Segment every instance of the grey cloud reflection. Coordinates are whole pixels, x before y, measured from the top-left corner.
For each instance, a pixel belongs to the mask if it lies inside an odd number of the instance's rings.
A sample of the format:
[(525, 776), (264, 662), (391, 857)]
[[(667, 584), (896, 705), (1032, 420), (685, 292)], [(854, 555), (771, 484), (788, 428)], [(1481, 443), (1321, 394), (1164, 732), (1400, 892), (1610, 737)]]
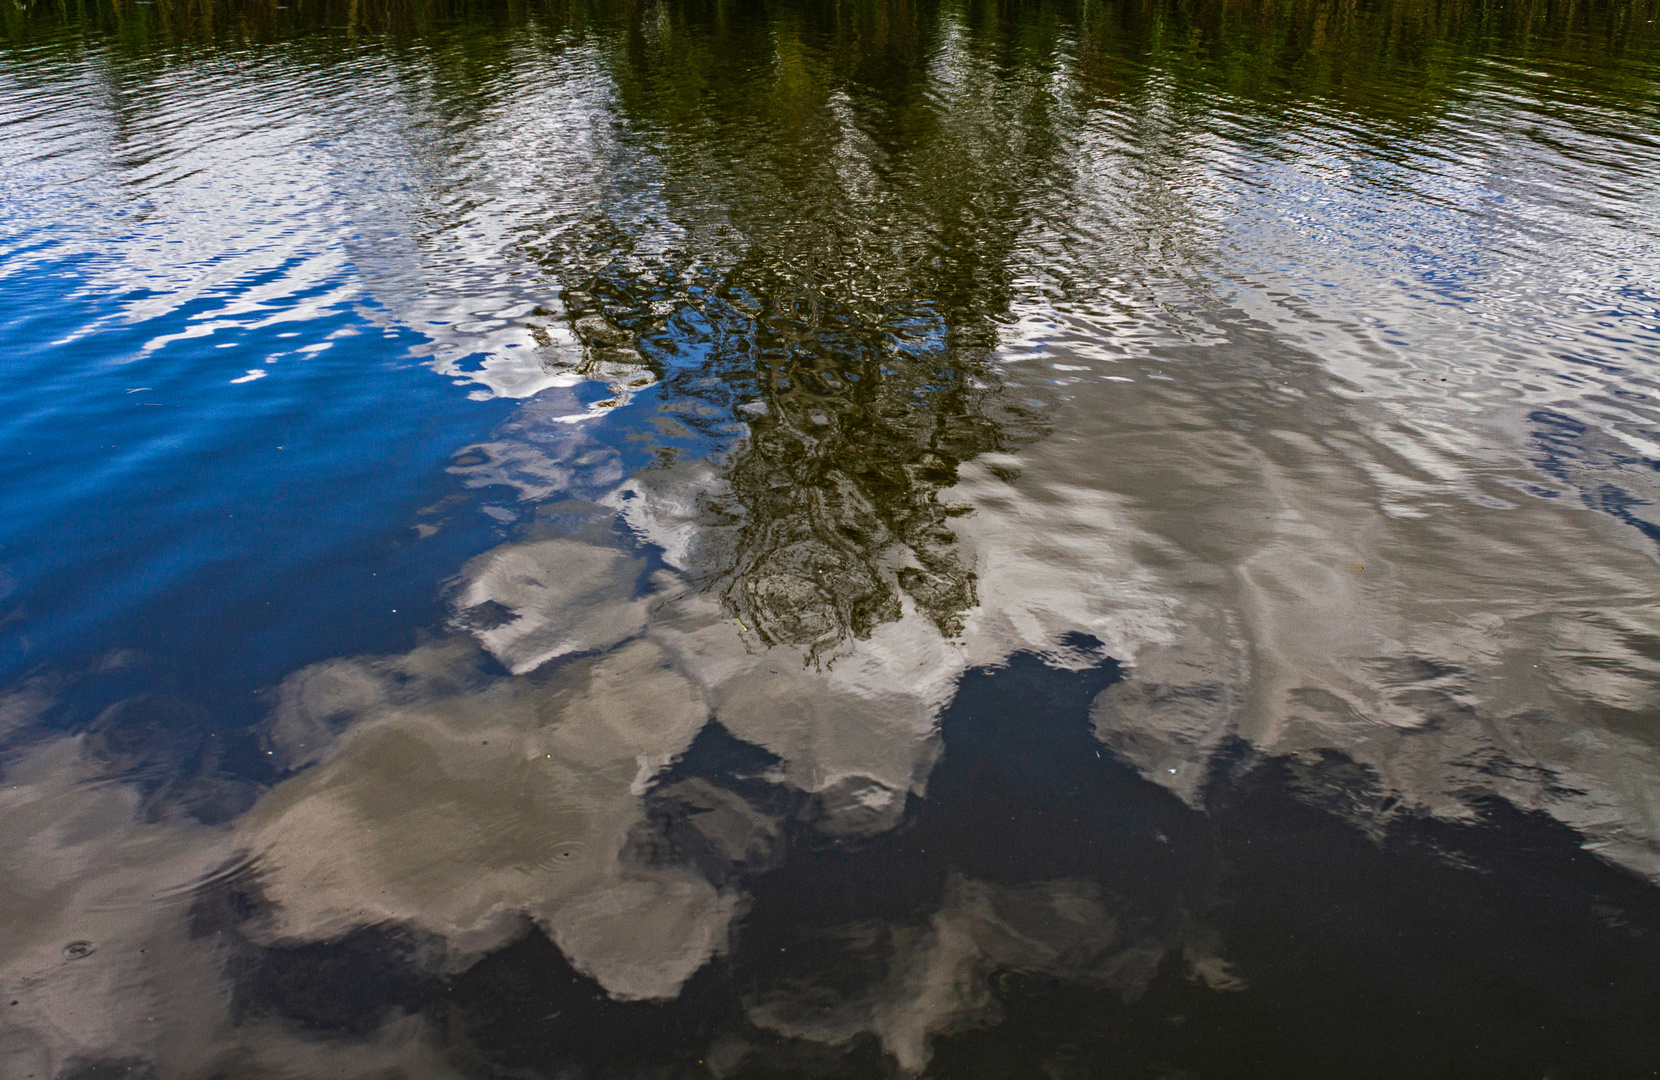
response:
[(93, 780), (98, 771), (75, 739), (53, 742), (9, 764), (4, 792), (0, 792), (0, 864), (5, 867), (0, 893), (0, 989), (7, 997), (8, 1020), (0, 1029), (0, 1066), (10, 1075), (53, 1076), (74, 1057), (152, 1059), (160, 1034), (145, 1017), (172, 1014), (180, 993), (194, 1006), (222, 1012), (212, 958), (190, 948), (183, 918), (193, 888), (233, 854), (221, 833), (192, 823), (144, 821), (134, 786)]
[[(854, 960), (881, 973), (852, 995), (817, 980), (811, 968), (792, 972), (796, 977), (746, 1000), (746, 1014), (759, 1027), (833, 1045), (845, 1045), (864, 1033), (874, 1035), (903, 1071), (920, 1074), (931, 1061), (931, 1038), (996, 1023), (1000, 1011), (990, 985), (992, 976), (1044, 976), (1108, 990), (1132, 1001), (1143, 993), (1172, 945), (1148, 933), (1132, 919), (1122, 920), (1094, 883), (1058, 881), (1011, 887), (957, 877), (949, 881), (942, 905), (926, 926), (913, 928), (869, 923), (826, 928), (816, 953), (821, 964), (826, 950), (846, 955), (824, 965), (832, 969)], [(1244, 988), (1218, 958), (1195, 955), (1189, 959), (1197, 975), (1221, 990)]]
[[(686, 977), (722, 947), (735, 901), (698, 878), (619, 863), (628, 832), (640, 819), (640, 782), (690, 744), (709, 712), (696, 686), (672, 670), (654, 644), (637, 641), (598, 658), (566, 665), (552, 682), (495, 677), (470, 692), (401, 705), (379, 693), (364, 703), (361, 673), (343, 703), (306, 685), (298, 715), (351, 709), (358, 721), (326, 760), (281, 785), (239, 824), (239, 840), (257, 861), (263, 893), (274, 906), (269, 932), (277, 939), (323, 940), (357, 926), (384, 923), (419, 928), (467, 959), (518, 934), (526, 916), (541, 922), (577, 963), (620, 999), (672, 996)], [(346, 685), (339, 672), (329, 672), (331, 685)], [(465, 663), (467, 650), (449, 647)]]
[[(1023, 648), (1049, 649), (1066, 631), (1088, 631), (1124, 644), (1161, 624), (1163, 604), (1155, 595), (1127, 602), (1112, 567), (1100, 567), (1100, 588), (1080, 590), (1059, 579), (1046, 589), (1043, 551), (1083, 525), (1079, 510), (1064, 507), (1049, 529), (1030, 530), (1033, 515), (973, 534), (988, 596), (1005, 602), (995, 612), (971, 612), (959, 640), (947, 639), (920, 610), (878, 627), (822, 666), (802, 647), (764, 644), (716, 599), (657, 578), (661, 596), (636, 596), (644, 564), (619, 550), (568, 538), (508, 544), (480, 557), (464, 576), (456, 600), (463, 619), (488, 604), (501, 622), (429, 645), (405, 656), (324, 662), (283, 683), (269, 741), (289, 767), (310, 766), (277, 787), (236, 824), (236, 845), (248, 853), (271, 911), (263, 933), (272, 941), (329, 940), (361, 925), (409, 925), (447, 944), (451, 968), (515, 936), (527, 916), (542, 925), (575, 965), (620, 999), (673, 997), (690, 974), (722, 949), (743, 895), (690, 869), (641, 860), (637, 841), (656, 776), (684, 752), (712, 712), (732, 735), (777, 756), (776, 781), (812, 800), (814, 832), (832, 838), (868, 836), (898, 824), (909, 796), (923, 794), (938, 748), (937, 715), (963, 671)], [(626, 521), (651, 536), (651, 510), (677, 500), (640, 497), (624, 501)], [(490, 674), (479, 645), (513, 674)], [(736, 863), (745, 862), (748, 841), (734, 841)], [(560, 653), (593, 654), (549, 666)], [(644, 476), (665, 487), (670, 470)]]
[(1418, 813), (1471, 821), (1481, 799), (1494, 795), (1556, 817), (1583, 833), (1589, 848), (1649, 878), (1660, 877), (1660, 824), (1649, 796), (1660, 760), (1642, 718), (1660, 704), (1652, 581), (1655, 553), (1639, 534), (1582, 503), (1535, 498), (1447, 508), (1451, 485), (1423, 478), (1424, 513), (1398, 513), (1389, 471), (1407, 468), (1388, 442), (1348, 434), (1386, 416), (1392, 403), (1330, 405), (1317, 373), (1297, 382), (1310, 396), (1286, 399), (1275, 387), (1230, 392), (1227, 406), (1236, 423), (1193, 432), (1176, 451), (1149, 433), (1205, 415), (1208, 379), (1230, 381), (1269, 344), (1243, 330), (1231, 347), (1182, 354), (1183, 383), (1118, 384), (1075, 414), (1079, 442), (1026, 458), (1017, 487), (1072, 475), (1083, 447), (1114, 454), (1126, 518), (1163, 548), (1160, 592), (1172, 601), (1171, 633), (1138, 653), (1134, 678), (1105, 692), (1096, 709), (1097, 735), (1147, 776), (1197, 806), (1214, 757), (1230, 738), (1243, 738), (1266, 753), (1317, 756), (1332, 749), (1365, 766), (1380, 794), (1359, 811), (1366, 829), (1387, 829), (1391, 815)]

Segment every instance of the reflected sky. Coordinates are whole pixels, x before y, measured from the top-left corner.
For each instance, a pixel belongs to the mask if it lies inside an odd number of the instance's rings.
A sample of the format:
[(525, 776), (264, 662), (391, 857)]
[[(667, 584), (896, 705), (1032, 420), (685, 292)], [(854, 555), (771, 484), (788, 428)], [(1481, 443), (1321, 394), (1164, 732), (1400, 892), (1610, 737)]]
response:
[(1028, 3), (206, 4), (13, 4), (0, 18), (0, 426), (6, 514), (0, 525), (0, 1071), (27, 1077), (490, 1077), (1634, 1075), (1660, 1057), (1653, 975), (1660, 932), (1660, 478), (1660, 51), (1653, 4)]

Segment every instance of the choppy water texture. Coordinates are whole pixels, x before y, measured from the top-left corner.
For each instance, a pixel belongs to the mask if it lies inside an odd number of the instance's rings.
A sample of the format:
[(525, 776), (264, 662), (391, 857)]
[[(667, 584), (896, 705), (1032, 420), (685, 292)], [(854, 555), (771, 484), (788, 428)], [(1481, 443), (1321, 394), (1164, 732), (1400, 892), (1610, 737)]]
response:
[(1656, 0), (1196, 0), (505, 3), (18, 0), (0, 14), (0, 1076), (22, 1078), (1164, 1077), (1638, 1077), (1660, 1067), (1660, 12)]

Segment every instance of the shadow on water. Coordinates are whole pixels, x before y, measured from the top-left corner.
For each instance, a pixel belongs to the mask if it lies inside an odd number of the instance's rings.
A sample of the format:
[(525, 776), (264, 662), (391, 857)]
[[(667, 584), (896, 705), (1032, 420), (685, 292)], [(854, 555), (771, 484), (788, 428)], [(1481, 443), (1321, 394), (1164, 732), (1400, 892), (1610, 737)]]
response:
[[(1122, 673), (1098, 654), (1082, 669), (1029, 653), (965, 675), (941, 721), (945, 750), (924, 798), (914, 798), (901, 826), (864, 842), (831, 842), (815, 831), (812, 798), (767, 778), (777, 759), (710, 724), (647, 797), (653, 807), (633, 842), (650, 859), (693, 866), (719, 883), (740, 882), (752, 897), (729, 954), (696, 973), (673, 1002), (615, 1002), (536, 929), (452, 978), (424, 975), (418, 941), (394, 927), (365, 928), (329, 943), (263, 949), (246, 943), (233, 967), (241, 1008), (326, 1032), (363, 1031), (401, 1011), (429, 1014), (459, 1060), (490, 1076), (882, 1076), (910, 1070), (955, 1077), (1259, 1076), (1638, 1077), (1660, 1057), (1660, 994), (1650, 993), (1660, 954), (1660, 905), (1649, 888), (1584, 851), (1570, 829), (1493, 801), (1474, 825), (1405, 817), (1370, 835), (1344, 818), (1372, 780), (1339, 754), (1264, 760), (1239, 747), (1222, 757), (1197, 811), (1102, 752), (1090, 730), (1090, 702)], [(256, 883), (232, 878), (196, 901), (197, 933), (231, 933), (259, 916)], [(1074, 662), (1092, 643), (1074, 640)]]

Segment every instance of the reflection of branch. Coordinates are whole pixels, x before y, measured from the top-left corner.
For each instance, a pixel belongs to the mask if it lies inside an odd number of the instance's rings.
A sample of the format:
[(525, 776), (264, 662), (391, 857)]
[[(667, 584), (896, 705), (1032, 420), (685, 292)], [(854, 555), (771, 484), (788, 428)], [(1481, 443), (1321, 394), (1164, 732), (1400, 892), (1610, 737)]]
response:
[(731, 495), (741, 508), (740, 562), (733, 566), (724, 599), (733, 610), (748, 617), (765, 639), (821, 651), (850, 636), (865, 637), (879, 624), (899, 618), (902, 592), (947, 635), (959, 630), (962, 614), (974, 601), (974, 575), (959, 560), (938, 491), (955, 480), (956, 462), (934, 453), (901, 426), (874, 424), (868, 407), (846, 417), (817, 414), (798, 427), (779, 417), (757, 433), (732, 464)]
[[(591, 404), (589, 410), (602, 411), (626, 405), (633, 395), (656, 384), (657, 377), (632, 345), (632, 335), (611, 323), (600, 312), (586, 312), (585, 303), (592, 300), (578, 293), (569, 293), (566, 304), (575, 306), (571, 313), (573, 330), (580, 344), (582, 355), (574, 360), (559, 349), (548, 331), (549, 322), (527, 321), (526, 325), (542, 354), (541, 365), (545, 372), (569, 371), (584, 378), (605, 384), (613, 397)], [(553, 314), (539, 307), (532, 312), (532, 318), (550, 319)]]
[[(825, 329), (818, 292), (763, 272), (760, 283), (707, 282), (696, 334), (652, 314), (663, 309), (685, 316), (696, 303), (672, 271), (659, 266), (619, 275), (615, 265), (561, 297), (585, 357), (578, 372), (632, 389), (669, 377), (673, 397), (705, 399), (718, 426), (685, 415), (709, 436), (743, 418), (751, 434), (727, 460), (724, 494), (706, 507), (705, 531), (722, 537), (720, 544), (705, 544), (700, 576), (737, 618), (769, 644), (794, 644), (818, 655), (901, 615), (901, 592), (909, 592), (943, 630), (953, 633), (973, 596), (972, 575), (958, 564), (935, 492), (955, 480), (955, 460), (941, 460), (925, 446), (927, 433), (941, 425), (931, 402), (888, 374), (880, 327), (842, 318), (834, 332)], [(672, 370), (664, 359), (684, 349), (710, 350), (712, 337), (721, 344), (695, 369)], [(554, 343), (545, 328), (531, 327), (539, 345), (550, 351)]]
[(667, 266), (616, 259), (561, 297), (583, 351), (582, 374), (607, 380), (619, 396), (661, 380), (670, 398), (704, 402), (703, 416), (676, 414), (710, 439), (728, 443), (740, 422), (749, 433), (722, 461), (725, 481), (706, 503), (700, 576), (730, 612), (765, 643), (796, 645), (818, 659), (902, 616), (906, 599), (946, 636), (960, 632), (965, 612), (976, 602), (975, 575), (959, 554), (940, 491), (956, 483), (958, 464), (978, 454), (1022, 443), (1038, 430), (1004, 395), (985, 346), (963, 344), (930, 303), (909, 296), (899, 304), (846, 303), (786, 270), (798, 261), (784, 254), (756, 250), (725, 275), (687, 275)]

